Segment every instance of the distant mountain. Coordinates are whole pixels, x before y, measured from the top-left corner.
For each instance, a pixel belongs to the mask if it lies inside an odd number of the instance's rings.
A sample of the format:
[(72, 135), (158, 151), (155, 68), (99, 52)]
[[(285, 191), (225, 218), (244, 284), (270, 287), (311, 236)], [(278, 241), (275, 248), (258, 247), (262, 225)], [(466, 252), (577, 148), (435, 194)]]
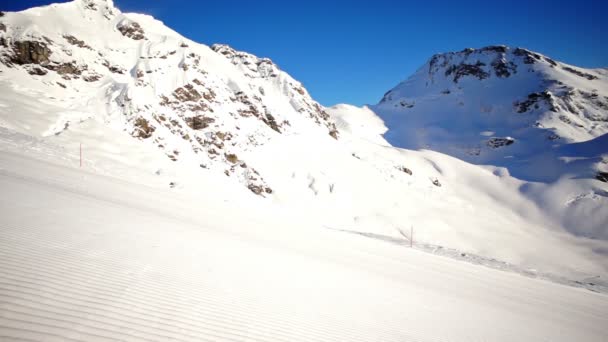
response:
[[(608, 69), (585, 69), (563, 63), (527, 49), (502, 46), (489, 46), (478, 49), (472, 49), (435, 55), (413, 75), (386, 93), (380, 102), (371, 108), (387, 123), (388, 131), (385, 136), (392, 145), (408, 148), (426, 148), (446, 153), (477, 164), (489, 164), (509, 167), (512, 174), (524, 179), (550, 181), (557, 179), (564, 173), (563, 166), (556, 158), (577, 156), (561, 155), (561, 146), (592, 140), (608, 133)], [(607, 169), (608, 158), (601, 158), (602, 154), (608, 154), (608, 145), (598, 144), (601, 151), (596, 150), (584, 176), (592, 178)], [(548, 167), (548, 160), (554, 167)]]

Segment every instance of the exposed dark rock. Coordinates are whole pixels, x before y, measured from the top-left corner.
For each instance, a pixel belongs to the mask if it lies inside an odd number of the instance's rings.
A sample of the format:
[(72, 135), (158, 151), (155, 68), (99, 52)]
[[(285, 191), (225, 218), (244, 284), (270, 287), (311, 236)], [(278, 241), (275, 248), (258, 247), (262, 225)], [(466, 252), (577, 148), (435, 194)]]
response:
[(0, 12), (0, 17), (3, 17), (5, 14), (5, 12), (1, 11)]
[(11, 62), (17, 64), (21, 65), (28, 64), (44, 64), (49, 63), (49, 58), (52, 53), (45, 43), (36, 41), (16, 41), (13, 45), (13, 53), (10, 59)]
[(125, 22), (121, 24), (116, 28), (123, 34), (123, 35), (134, 40), (140, 40), (145, 39), (144, 31), (141, 27), (137, 22)]
[(495, 71), (496, 76), (498, 77), (505, 78), (517, 72), (517, 68), (516, 64), (510, 61), (508, 63), (502, 58), (494, 60), (491, 64)]
[(5, 24), (1, 23), (0, 24), (0, 31), (6, 32), (6, 28)]
[(126, 73), (124, 72), (126, 71), (122, 68), (117, 66), (108, 66), (108, 70), (113, 73), (122, 74)]
[(56, 82), (60, 87), (65, 88), (66, 88), (66, 85), (62, 84), (64, 83)]
[(85, 66), (79, 66), (74, 63), (76, 62), (68, 62), (70, 63), (53, 64), (49, 64), (45, 65), (45, 68), (52, 70), (56, 72), (61, 75), (81, 75), (83, 71), (87, 69), (87, 67)]
[(119, 66), (111, 65), (109, 61), (105, 60), (104, 60), (102, 64), (102, 65), (106, 67), (110, 72), (119, 74), (123, 74), (127, 71)]
[(191, 84), (187, 84), (183, 87), (177, 88), (173, 93), (173, 95), (177, 100), (181, 102), (192, 101), (199, 101), (202, 97), (202, 96)]
[(155, 130), (155, 128), (149, 124), (148, 120), (145, 119), (141, 117), (139, 117), (134, 121), (135, 131), (133, 132), (133, 136), (144, 139), (146, 139), (152, 136), (152, 134)]
[(487, 145), (491, 148), (495, 149), (501, 147), (510, 145), (514, 143), (516, 141), (512, 138), (508, 137), (504, 138), (492, 138), (487, 141)]
[(565, 66), (561, 69), (585, 78), (589, 80), (593, 80), (598, 79), (598, 77), (587, 73), (582, 72), (578, 70)]
[(224, 155), (226, 159), (226, 160), (233, 164), (235, 164), (239, 162), (239, 159), (237, 155), (235, 154), (226, 154)]
[(603, 182), (608, 183), (608, 172), (604, 172), (598, 171), (595, 177), (598, 180)]
[(197, 116), (185, 118), (185, 121), (188, 126), (194, 130), (200, 130), (209, 127), (209, 124), (215, 122), (215, 118), (207, 117), (200, 115)]
[(569, 124), (573, 123), (572, 122), (568, 117), (564, 115), (560, 115), (559, 118), (562, 122)]
[(101, 77), (101, 75), (97, 74), (92, 74), (90, 75), (84, 76), (83, 79), (87, 82), (93, 82), (98, 81)]
[(339, 131), (337, 129), (333, 129), (329, 131), (329, 135), (335, 139), (338, 140), (339, 136)]
[(231, 133), (229, 132), (219, 132), (219, 131), (214, 134), (221, 140), (224, 141), (230, 141), (233, 137)]
[(252, 183), (248, 185), (248, 189), (257, 195), (259, 195), (264, 191), (264, 187)]
[(267, 119), (263, 120), (268, 126), (274, 130), (279, 133), (281, 133), (281, 132), (277, 123), (275, 119), (270, 113), (267, 113), (265, 114), (266, 118)]
[(543, 100), (550, 106), (550, 110), (556, 112), (558, 111), (557, 107), (554, 104), (551, 95), (548, 91), (545, 91), (541, 93), (536, 92), (529, 94), (527, 99), (525, 101), (517, 102), (515, 104), (518, 113), (523, 113), (528, 111), (533, 105), (535, 109), (540, 108), (538, 104), (539, 101)]
[(480, 52), (491, 52), (502, 53), (506, 53), (508, 49), (506, 46), (501, 45), (499, 46), (489, 46), (479, 49)]
[(550, 58), (546, 57), (544, 59), (550, 64), (554, 67), (558, 66), (557, 65), (557, 62), (556, 62)]
[(537, 61), (541, 61), (541, 56), (528, 50), (520, 48), (516, 48), (513, 53), (517, 56), (523, 57), (523, 60), (525, 64), (533, 64)]
[(85, 9), (86, 9), (90, 10), (95, 11), (97, 10), (97, 6), (95, 2), (91, 1), (85, 4)]
[(212, 90), (214, 89), (209, 88), (206, 90), (208, 91), (203, 93), (203, 98), (208, 101), (213, 101), (216, 97), (216, 93)]
[(76, 38), (76, 37), (69, 35), (64, 35), (63, 38), (67, 40), (70, 44), (77, 46), (81, 48), (85, 48), (91, 50), (93, 49), (83, 41)]
[(28, 70), (28, 73), (31, 75), (40, 75), (40, 76), (48, 74), (46, 70), (39, 67), (33, 67)]
[(257, 108), (253, 105), (249, 105), (246, 109), (239, 109), (238, 112), (240, 116), (247, 117), (252, 116), (259, 117), (260, 115), (260, 113)]
[(322, 120), (327, 121), (330, 119), (330, 115), (324, 110), (322, 108), (318, 103), (315, 103), (313, 107), (314, 107), (314, 111), (316, 112), (317, 116), (321, 118)]
[(396, 168), (401, 171), (410, 175), (413, 175), (413, 172), (408, 168), (403, 166), (400, 166)]
[(408, 102), (404, 100), (401, 100), (399, 103), (400, 106), (409, 109), (414, 107), (415, 106), (415, 102)]
[(475, 64), (470, 64), (462, 63), (458, 65), (453, 65), (448, 68), (445, 72), (445, 77), (449, 76), (453, 74), (453, 81), (457, 84), (459, 79), (465, 76), (472, 76), (476, 77), (480, 80), (490, 77), (488, 73), (481, 68), (486, 64), (479, 61)]
[[(437, 71), (438, 68), (447, 66), (448, 62), (447, 58), (442, 54), (436, 54), (431, 57), (431, 58), (429, 62), (429, 74), (432, 74)], [(440, 59), (442, 59), (441, 63)]]
[(438, 187), (441, 187), (441, 184), (437, 178), (436, 178), (432, 180), (432, 184)]

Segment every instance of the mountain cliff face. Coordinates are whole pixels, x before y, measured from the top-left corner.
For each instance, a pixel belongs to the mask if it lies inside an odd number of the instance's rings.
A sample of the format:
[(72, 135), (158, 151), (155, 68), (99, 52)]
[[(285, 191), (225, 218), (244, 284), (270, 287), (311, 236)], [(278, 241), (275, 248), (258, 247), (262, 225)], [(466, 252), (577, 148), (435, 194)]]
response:
[[(507, 262), (525, 270), (532, 268), (577, 279), (608, 274), (606, 254), (608, 247), (608, 184), (599, 180), (608, 165), (602, 157), (606, 150), (606, 70), (587, 70), (566, 65), (529, 51), (498, 46), (435, 56), (411, 78), (391, 90), (378, 105), (360, 109), (346, 104), (325, 109), (311, 97), (302, 84), (278, 68), (274, 62), (219, 44), (208, 47), (185, 38), (150, 16), (122, 12), (109, 0), (78, 0), (0, 15), (0, 156), (20, 154), (69, 167), (79, 167), (79, 145), (83, 146), (83, 178), (89, 172), (223, 201), (239, 216), (241, 207), (270, 206), (263, 212), (278, 212), (292, 220), (311, 227), (354, 232), (366, 237), (403, 242), (407, 228), (416, 229), (416, 245), (433, 252), (449, 251), (466, 259)], [(393, 146), (417, 149), (422, 147), (444, 152), (404, 150)]]
[[(540, 156), (544, 156), (540, 164), (545, 164), (547, 153), (560, 154), (559, 150), (564, 145), (592, 140), (608, 132), (608, 69), (585, 69), (565, 64), (526, 49), (501, 46), (490, 46), (479, 49), (466, 49), (462, 51), (435, 55), (412, 76), (388, 92), (373, 109), (385, 120), (389, 130), (385, 136), (393, 145), (409, 148), (427, 148), (450, 154), (474, 163), (507, 166), (517, 176), (527, 179), (555, 179), (558, 174), (550, 174), (530, 165), (530, 160)], [(602, 162), (590, 168), (596, 171), (605, 171)], [(608, 152), (606, 145), (603, 152)]]
[(272, 193), (272, 188), (245, 157), (247, 152), (283, 134), (312, 133), (338, 139), (339, 135), (335, 125), (323, 107), (313, 100), (302, 85), (277, 67), (271, 60), (236, 51), (226, 45), (214, 45), (211, 49), (182, 37), (149, 16), (121, 13), (110, 1), (78, 0), (73, 2), (32, 9), (18, 13), (7, 13), (1, 18), (0, 37), (0, 71), (5, 79), (28, 79), (29, 92), (48, 93), (59, 91), (70, 96), (74, 101), (65, 102), (65, 97), (46, 99), (49, 108), (40, 119), (49, 124), (32, 126), (24, 122), (0, 116), (6, 126), (35, 135), (58, 135), (85, 120), (102, 120), (149, 144), (157, 145), (174, 162), (186, 159), (205, 168), (215, 169), (238, 180), (257, 194)]

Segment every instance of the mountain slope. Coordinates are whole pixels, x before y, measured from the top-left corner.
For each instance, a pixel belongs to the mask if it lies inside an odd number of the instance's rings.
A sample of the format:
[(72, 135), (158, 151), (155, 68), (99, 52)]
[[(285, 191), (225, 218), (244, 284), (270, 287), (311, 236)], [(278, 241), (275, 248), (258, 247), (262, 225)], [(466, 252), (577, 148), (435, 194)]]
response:
[[(342, 105), (326, 109), (314, 101), (300, 84), (270, 61), (220, 44), (209, 47), (188, 40), (149, 16), (121, 13), (110, 1), (79, 1), (37, 8), (0, 17), (0, 59), (0, 148), (15, 155), (32, 149), (39, 159), (66, 167), (78, 166), (79, 147), (82, 142), (84, 171), (146, 186), (230, 203), (231, 216), (239, 217), (245, 207), (271, 206), (272, 210), (261, 212), (253, 221), (278, 213), (312, 227), (322, 227), (403, 242), (408, 229), (415, 230), (414, 246), (437, 252), (451, 250), (460, 259), (475, 262), (481, 259), (518, 272), (593, 289), (603, 288), (608, 270), (608, 241), (603, 224), (608, 221), (602, 184), (589, 178), (556, 184), (534, 183), (511, 176), (506, 168), (474, 165), (441, 153), (395, 149), (380, 134), (390, 135), (393, 121), (380, 119), (371, 109)], [(215, 206), (202, 203), (191, 206), (193, 211)]]
[[(228, 174), (258, 194), (272, 191), (255, 168), (246, 158), (246, 154), (257, 146), (282, 134), (298, 134), (303, 132), (337, 138), (338, 133), (325, 110), (310, 97), (302, 85), (280, 70), (268, 59), (262, 59), (218, 45), (212, 49), (188, 40), (149, 16), (122, 13), (109, 1), (78, 1), (32, 9), (18, 13), (6, 13), (2, 20), (0, 42), (2, 46), (1, 63), (3, 97), (7, 99), (45, 95), (44, 105), (34, 108), (20, 106), (18, 100), (0, 113), (1, 125), (26, 133), (44, 136), (59, 135), (90, 119), (124, 130), (134, 136), (158, 147), (172, 160), (180, 160)], [(32, 112), (30, 116), (14, 117), (13, 112)], [(16, 79), (28, 81), (18, 88), (11, 82)]]
[[(101, 175), (52, 160), (41, 162), (57, 147), (23, 136), (11, 138), (22, 145), (16, 152), (0, 151), (0, 210), (0, 338), (4, 341), (110, 341), (114, 340), (133, 341), (408, 341), (481, 340), (504, 341), (536, 341), (546, 339), (553, 341), (603, 341), (607, 333), (608, 296), (436, 256), (397, 244), (328, 230), (267, 205), (268, 201), (242, 202), (230, 195), (226, 201), (204, 194), (184, 194), (168, 188), (155, 188)], [(241, 210), (235, 215), (235, 205)]]
[[(554, 172), (544, 164), (547, 159), (556, 159), (562, 155), (555, 148), (571, 143), (592, 140), (608, 132), (608, 69), (589, 70), (565, 64), (526, 49), (501, 46), (490, 46), (479, 49), (466, 49), (460, 52), (435, 55), (412, 76), (388, 92), (378, 104), (372, 107), (385, 121), (389, 128), (386, 137), (392, 145), (409, 148), (427, 148), (450, 154), (474, 163), (506, 166), (517, 177), (530, 180), (553, 181), (565, 172)], [(601, 162), (601, 153), (596, 153), (585, 176), (592, 178), (597, 171), (607, 171)], [(595, 152), (608, 152), (606, 145), (604, 150)]]
[(476, 164), (502, 166), (508, 174), (530, 183), (520, 186), (519, 190), (544, 212), (574, 235), (591, 237), (597, 239), (608, 239), (608, 154), (608, 69), (585, 69), (565, 64), (526, 49), (500, 46), (488, 47), (435, 55), (413, 75), (388, 92), (378, 104), (370, 107), (383, 119), (388, 129), (384, 136), (392, 145), (407, 148), (436, 150)]

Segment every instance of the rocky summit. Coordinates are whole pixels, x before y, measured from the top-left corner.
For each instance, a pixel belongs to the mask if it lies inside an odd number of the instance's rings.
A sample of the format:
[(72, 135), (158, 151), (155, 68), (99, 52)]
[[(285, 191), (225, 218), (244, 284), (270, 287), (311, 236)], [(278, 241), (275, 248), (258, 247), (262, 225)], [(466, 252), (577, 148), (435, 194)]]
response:
[[(536, 162), (536, 156), (545, 156), (574, 143), (586, 142), (590, 145), (601, 145), (600, 137), (608, 132), (608, 69), (585, 69), (563, 63), (524, 48), (513, 48), (501, 45), (439, 54), (435, 55), (413, 75), (386, 93), (377, 105), (372, 107), (385, 121), (389, 129), (386, 136), (393, 145), (408, 148), (427, 148), (444, 152), (474, 163), (506, 166), (518, 177), (541, 180), (543, 172), (529, 166), (538, 162), (538, 167), (547, 162), (545, 157)], [(601, 158), (587, 170), (588, 177), (603, 167), (607, 160)], [(550, 178), (560, 175), (549, 172)]]

